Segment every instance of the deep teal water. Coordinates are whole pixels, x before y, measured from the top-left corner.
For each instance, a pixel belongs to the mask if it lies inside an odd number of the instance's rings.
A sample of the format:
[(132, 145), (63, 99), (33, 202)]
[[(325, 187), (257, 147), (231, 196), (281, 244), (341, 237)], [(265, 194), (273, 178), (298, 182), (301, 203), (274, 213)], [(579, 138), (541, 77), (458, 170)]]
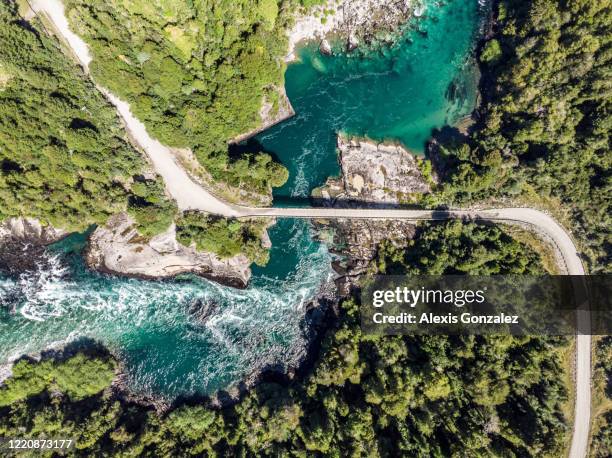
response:
[[(37, 354), (46, 348), (57, 348), (85, 336), (100, 341), (123, 359), (131, 388), (138, 392), (170, 396), (195, 393), (208, 394), (231, 385), (258, 368), (270, 364), (288, 365), (302, 358), (304, 351), (303, 306), (331, 276), (330, 257), (325, 246), (312, 240), (307, 221), (282, 220), (270, 230), (273, 244), (270, 263), (264, 268), (254, 268), (252, 282), (247, 290), (238, 290), (189, 276), (170, 281), (157, 282), (108, 276), (86, 270), (80, 253), (85, 237), (75, 235), (53, 247), (35, 271), (23, 273), (19, 278), (0, 278), (0, 365), (26, 354)], [(397, 139), (415, 152), (421, 152), (433, 129), (450, 124), (472, 110), (476, 95), (470, 53), (483, 14), (476, 0), (429, 1), (424, 15), (394, 48), (362, 56), (357, 54), (323, 57), (312, 47), (305, 47), (300, 54), (301, 61), (289, 66), (286, 76), (287, 92), (298, 115), (256, 137), (266, 150), (272, 151), (290, 168), (290, 182), (276, 193), (277, 201), (284, 204), (283, 197), (309, 196), (311, 189), (338, 172), (335, 149), (337, 131), (379, 140)], [(214, 314), (204, 322), (194, 312), (209, 304), (216, 304)]]
[(433, 129), (452, 124), (472, 111), (477, 98), (477, 77), (471, 55), (486, 9), (476, 0), (448, 0), (443, 2), (429, 1), (422, 17), (413, 20), (412, 26), (395, 47), (368, 54), (366, 58), (358, 54), (327, 56), (320, 55), (316, 45), (305, 47), (299, 53), (299, 61), (289, 66), (286, 73), (286, 90), (297, 116), (258, 135), (256, 139), (266, 151), (273, 152), (290, 171), (290, 178), (286, 185), (274, 191), (277, 205), (284, 205), (289, 197), (308, 197), (312, 189), (323, 184), (327, 177), (337, 175), (339, 171), (335, 149), (337, 132), (370, 138), (377, 141), (390, 140), (399, 141), (413, 152), (422, 154)]
[[(210, 393), (227, 387), (259, 367), (269, 364), (291, 364), (302, 357), (304, 352), (303, 307), (331, 275), (330, 258), (325, 246), (312, 240), (307, 221), (285, 219), (270, 230), (273, 245), (270, 264), (264, 268), (255, 268), (250, 286), (242, 291), (190, 276), (171, 281), (147, 281), (102, 275), (85, 268), (80, 251), (84, 247), (85, 236), (72, 236), (52, 247), (41, 269), (25, 273), (18, 279), (0, 278), (0, 364), (28, 353), (35, 354), (49, 347), (61, 348), (66, 343), (82, 337), (94, 339), (106, 345), (125, 362), (130, 384), (136, 391), (173, 396), (192, 393)], [(204, 324), (192, 310), (203, 309), (198, 303), (216, 303), (218, 308)]]

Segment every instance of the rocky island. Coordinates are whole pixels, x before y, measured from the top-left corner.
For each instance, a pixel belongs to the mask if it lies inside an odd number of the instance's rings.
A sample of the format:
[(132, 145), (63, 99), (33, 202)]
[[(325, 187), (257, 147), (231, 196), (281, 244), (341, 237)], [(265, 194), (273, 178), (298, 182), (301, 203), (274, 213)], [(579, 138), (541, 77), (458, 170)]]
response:
[(430, 192), (430, 184), (420, 168), (421, 159), (414, 156), (407, 149), (400, 145), (389, 143), (378, 143), (364, 139), (350, 138), (340, 134), (337, 139), (338, 160), (341, 168), (341, 177), (328, 179), (325, 185), (313, 191), (313, 197), (340, 206), (345, 206), (353, 204), (377, 206), (382, 205), (395, 207), (416, 202), (420, 195)]
[[(402, 146), (389, 143), (379, 143), (364, 139), (354, 138), (338, 135), (337, 142), (338, 159), (341, 170), (341, 176), (328, 179), (325, 186), (313, 190), (313, 197), (320, 199), (323, 204), (336, 207), (348, 207), (352, 206), (367, 207), (385, 206), (396, 207), (417, 201), (419, 196), (431, 191), (431, 185), (421, 171), (418, 159)], [(314, 221), (319, 238), (329, 243), (331, 251), (341, 256), (333, 264), (334, 269), (339, 276), (337, 283), (340, 295), (347, 295), (359, 276), (365, 274), (381, 242), (388, 241), (399, 246), (405, 246), (415, 233), (415, 223), (403, 220), (337, 220)]]

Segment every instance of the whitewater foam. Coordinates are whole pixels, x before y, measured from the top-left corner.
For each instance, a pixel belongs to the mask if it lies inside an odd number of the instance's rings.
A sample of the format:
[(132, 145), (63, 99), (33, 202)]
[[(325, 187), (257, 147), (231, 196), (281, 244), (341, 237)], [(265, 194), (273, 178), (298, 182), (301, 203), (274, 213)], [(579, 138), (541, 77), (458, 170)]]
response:
[[(60, 248), (49, 251), (35, 269), (16, 278), (0, 277), (0, 296), (16, 313), (0, 310), (0, 363), (15, 359), (25, 354), (35, 355), (48, 348), (58, 348), (84, 337), (100, 341), (123, 360), (126, 372), (125, 380), (136, 392), (169, 396), (196, 392), (207, 393), (226, 387), (264, 366), (275, 364), (292, 365), (304, 354), (303, 304), (316, 295), (321, 283), (328, 279), (330, 268), (329, 256), (324, 248), (309, 238), (308, 222), (286, 220), (274, 231), (271, 265), (269, 269), (255, 269), (251, 285), (242, 291), (191, 276), (171, 281), (148, 281), (107, 276), (88, 270), (77, 252), (64, 253)], [(211, 316), (204, 322), (199, 322), (193, 307), (207, 300), (216, 304)]]

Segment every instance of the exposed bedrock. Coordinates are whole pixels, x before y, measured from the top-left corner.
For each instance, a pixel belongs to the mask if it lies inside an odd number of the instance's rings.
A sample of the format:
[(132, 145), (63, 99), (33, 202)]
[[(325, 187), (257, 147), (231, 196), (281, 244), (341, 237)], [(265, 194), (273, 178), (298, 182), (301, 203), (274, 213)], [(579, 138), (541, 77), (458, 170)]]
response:
[(328, 179), (325, 185), (315, 190), (312, 196), (321, 198), (336, 206), (346, 206), (351, 203), (393, 206), (414, 203), (419, 196), (430, 191), (430, 187), (420, 169), (416, 158), (402, 146), (388, 143), (377, 143), (363, 139), (352, 139), (339, 135), (337, 142), (338, 159), (341, 169), (341, 177)]
[(67, 236), (68, 232), (53, 227), (49, 225), (43, 225), (38, 219), (23, 217), (9, 218), (0, 224), (0, 240), (4, 240), (9, 238), (39, 245), (47, 245), (55, 242)]
[(227, 259), (222, 259), (214, 253), (196, 251), (195, 247), (186, 247), (177, 242), (175, 225), (173, 223), (168, 230), (148, 240), (139, 235), (132, 219), (125, 212), (112, 217), (105, 226), (99, 227), (91, 234), (85, 256), (86, 262), (91, 268), (108, 273), (151, 279), (170, 278), (183, 273), (192, 273), (231, 286), (242, 288), (246, 287), (251, 276), (250, 261), (243, 253)]
[[(328, 179), (327, 184), (312, 193), (330, 206), (343, 207), (354, 205), (366, 206), (376, 206), (381, 205), (395, 207), (416, 201), (419, 195), (429, 192), (430, 187), (420, 170), (417, 159), (401, 146), (393, 144), (378, 143), (362, 139), (350, 139), (343, 136), (338, 136), (338, 157), (342, 173), (340, 177)], [(334, 269), (340, 276), (337, 282), (341, 294), (347, 294), (358, 277), (365, 273), (375, 256), (379, 245), (386, 240), (398, 246), (405, 246), (415, 234), (415, 223), (403, 220), (325, 220), (315, 222), (319, 238), (330, 243), (331, 250), (342, 257), (334, 263)]]
[(17, 217), (8, 219), (0, 224), (0, 271), (9, 274), (18, 274), (25, 271), (36, 269), (41, 260), (41, 256), (45, 249), (46, 245), (56, 242), (67, 236), (69, 232), (43, 224), (35, 218)]
[(297, 57), (295, 52), (297, 44), (306, 40), (319, 40), (323, 46), (321, 50), (324, 54), (331, 53), (331, 48), (325, 39), (333, 37), (343, 42), (345, 47), (349, 51), (353, 50), (363, 43), (384, 42), (393, 42), (404, 24), (413, 16), (422, 15), (423, 9), (420, 1), (416, 0), (329, 0), (323, 4), (309, 8), (306, 13), (298, 16), (293, 26), (289, 31), (289, 53), (286, 60), (291, 61)]

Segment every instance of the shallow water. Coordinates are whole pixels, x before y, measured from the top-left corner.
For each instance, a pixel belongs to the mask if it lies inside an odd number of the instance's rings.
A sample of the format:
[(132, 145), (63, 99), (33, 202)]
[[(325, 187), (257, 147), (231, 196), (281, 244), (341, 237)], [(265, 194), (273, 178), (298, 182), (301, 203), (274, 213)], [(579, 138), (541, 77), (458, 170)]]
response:
[[(84, 337), (95, 338), (121, 357), (127, 369), (127, 381), (136, 392), (172, 397), (195, 393), (208, 394), (231, 385), (262, 366), (276, 364), (289, 365), (303, 357), (305, 346), (303, 307), (331, 277), (331, 258), (325, 246), (312, 240), (307, 221), (284, 219), (270, 230), (273, 247), (269, 264), (264, 268), (255, 267), (249, 289), (238, 290), (189, 276), (170, 281), (148, 281), (120, 278), (91, 272), (85, 268), (80, 252), (84, 243), (85, 235), (75, 235), (52, 247), (37, 268), (16, 278), (0, 277), (0, 365), (28, 353), (33, 354)], [(356, 54), (322, 57), (313, 46), (302, 48), (299, 62), (289, 66), (286, 76), (287, 92), (298, 115), (257, 137), (265, 149), (273, 152), (287, 165), (291, 174), (289, 182), (276, 193), (277, 202), (284, 204), (283, 197), (309, 196), (311, 189), (338, 172), (335, 149), (336, 131), (378, 139), (397, 139), (415, 152), (421, 152), (432, 130), (454, 122), (472, 110), (476, 99), (475, 75), (469, 56), (484, 12), (476, 0), (451, 0), (443, 3), (431, 0), (425, 12), (396, 47), (364, 56)], [(213, 311), (203, 320), (201, 312), (207, 308)]]
[(367, 54), (366, 58), (358, 53), (346, 55), (322, 56), (315, 45), (306, 46), (298, 53), (300, 61), (289, 66), (286, 75), (286, 90), (296, 113), (294, 117), (258, 135), (256, 139), (266, 151), (273, 152), (290, 171), (290, 178), (286, 185), (275, 191), (276, 202), (280, 205), (287, 203), (290, 197), (308, 197), (314, 187), (322, 185), (327, 177), (337, 175), (339, 170), (335, 148), (337, 132), (367, 137), (377, 141), (390, 140), (398, 141), (415, 153), (422, 154), (426, 143), (434, 129), (453, 124), (473, 110), (477, 96), (477, 76), (471, 52), (475, 44), (487, 7), (475, 0), (425, 1), (426, 7), (421, 17), (413, 20), (410, 28), (396, 46)]

